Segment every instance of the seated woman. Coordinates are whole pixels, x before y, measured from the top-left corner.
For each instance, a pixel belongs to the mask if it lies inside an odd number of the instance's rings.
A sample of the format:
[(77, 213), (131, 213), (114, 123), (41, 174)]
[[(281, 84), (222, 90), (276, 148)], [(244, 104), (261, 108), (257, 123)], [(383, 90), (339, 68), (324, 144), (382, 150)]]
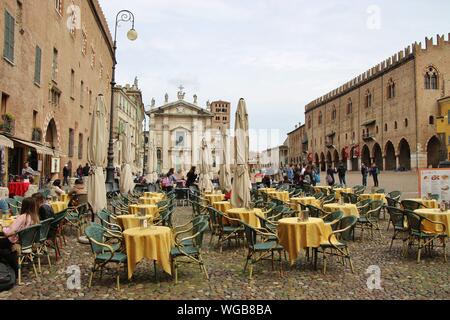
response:
[(76, 179), (74, 187), (70, 190), (69, 194), (70, 198), (69, 203), (69, 207), (75, 207), (79, 205), (80, 203), (80, 195), (86, 195), (87, 193), (86, 189), (85, 188), (84, 183), (82, 179)]
[(37, 208), (40, 220), (42, 221), (46, 220), (50, 218), (54, 218), (54, 210), (45, 198), (41, 193), (36, 193), (32, 195), (32, 197), (36, 203), (36, 208)]
[(52, 186), (51, 189), (51, 193), (50, 193), (53, 198), (54, 196), (58, 197), (65, 193), (61, 188), (61, 181), (62, 180), (58, 179), (54, 181)]
[(18, 242), (19, 238), (17, 233), (27, 228), (40, 222), (35, 200), (32, 198), (25, 198), (22, 203), (21, 212), (19, 216), (15, 220), (9, 227), (3, 227), (3, 234), (8, 238), (0, 238), (0, 257), (2, 258), (17, 272), (18, 268), (17, 257), (17, 253), (12, 251), (12, 246)]

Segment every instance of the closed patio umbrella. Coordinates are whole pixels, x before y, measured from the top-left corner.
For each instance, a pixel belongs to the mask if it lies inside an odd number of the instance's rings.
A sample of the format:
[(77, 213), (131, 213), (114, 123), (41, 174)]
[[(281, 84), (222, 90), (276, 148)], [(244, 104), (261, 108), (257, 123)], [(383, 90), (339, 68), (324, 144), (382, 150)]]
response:
[(249, 209), (251, 200), (250, 191), (251, 186), (250, 181), (248, 168), (249, 148), (249, 131), (248, 117), (245, 100), (241, 98), (236, 112), (234, 146), (235, 150), (234, 154), (235, 160), (235, 167), (232, 188), (232, 192), (231, 203), (234, 208), (244, 208)]
[(154, 137), (152, 137), (152, 132), (150, 132), (149, 142), (148, 159), (147, 168), (148, 166), (148, 172), (146, 176), (146, 179), (147, 183), (153, 184), (157, 182), (158, 178), (157, 169), (157, 152), (156, 145)]
[(201, 151), (200, 170), (199, 181), (198, 186), (201, 192), (213, 192), (214, 188), (212, 183), (211, 166), (211, 153), (205, 138), (203, 138), (202, 143)]
[(221, 189), (227, 193), (232, 190), (231, 178), (230, 159), (230, 155), (229, 136), (226, 128), (222, 128), (222, 163), (220, 167), (219, 184), (220, 182)]
[(132, 169), (131, 163), (132, 161), (131, 147), (130, 130), (129, 125), (126, 125), (124, 139), (122, 145), (123, 158), (123, 162), (121, 170), (120, 183), (120, 191), (123, 193), (129, 193), (133, 191), (135, 184), (133, 178), (132, 170), (136, 170), (136, 168)]
[(103, 168), (106, 162), (107, 154), (106, 110), (105, 101), (103, 95), (99, 95), (96, 100), (96, 106), (92, 116), (90, 138), (88, 148), (88, 161), (91, 166), (91, 174), (88, 180), (88, 201), (92, 208), (94, 213), (95, 213), (107, 207), (107, 202), (105, 180)]

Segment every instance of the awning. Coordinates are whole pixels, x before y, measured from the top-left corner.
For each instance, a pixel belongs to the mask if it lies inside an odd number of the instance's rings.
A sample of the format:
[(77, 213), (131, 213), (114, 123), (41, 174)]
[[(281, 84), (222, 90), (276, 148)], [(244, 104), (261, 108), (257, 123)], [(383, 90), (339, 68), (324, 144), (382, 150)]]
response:
[(48, 155), (56, 157), (61, 157), (61, 152), (58, 151), (42, 145), (27, 141), (21, 140), (16, 138), (12, 138), (12, 140), (16, 141), (18, 143), (25, 145), (34, 149), (35, 149), (38, 154)]
[(14, 148), (14, 144), (12, 140), (11, 140), (5, 136), (4, 135), (0, 135), (0, 144), (1, 146), (5, 146), (5, 147), (13, 149)]
[(364, 122), (361, 126), (367, 126), (374, 125), (376, 122), (376, 120), (368, 120)]

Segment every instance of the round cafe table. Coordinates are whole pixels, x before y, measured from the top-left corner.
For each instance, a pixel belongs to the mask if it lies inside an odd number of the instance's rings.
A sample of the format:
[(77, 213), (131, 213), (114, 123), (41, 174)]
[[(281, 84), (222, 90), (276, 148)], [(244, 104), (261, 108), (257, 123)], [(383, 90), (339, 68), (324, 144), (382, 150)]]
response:
[[(433, 221), (443, 223), (446, 228), (446, 234), (450, 237), (450, 211), (441, 212), (440, 209), (418, 209), (414, 211), (414, 212)], [(436, 233), (441, 233), (443, 229), (441, 225), (437, 225), (430, 223), (427, 221), (423, 221), (422, 224), (424, 231)]]
[(381, 193), (377, 193), (373, 194), (362, 194), (359, 196), (360, 200), (364, 200), (368, 199), (373, 200), (381, 200), (386, 204), (387, 204), (386, 195)]
[(163, 193), (153, 192), (144, 192), (144, 197), (146, 197), (150, 198), (155, 197), (164, 198), (165, 195)]
[(163, 269), (167, 274), (172, 274), (171, 268), (170, 253), (174, 241), (171, 229), (167, 227), (155, 226), (151, 226), (147, 228), (136, 228), (128, 229), (123, 232), (127, 256), (128, 272), (128, 278), (131, 279), (137, 263), (143, 260), (144, 258), (156, 261)]
[(280, 245), (288, 252), (291, 265), (295, 263), (301, 250), (308, 248), (318, 248), (322, 242), (328, 242), (329, 235), (332, 234), (332, 229), (330, 225), (325, 224), (323, 220), (319, 218), (310, 218), (306, 221), (301, 221), (297, 218), (285, 218), (280, 220), (277, 229)]
[(276, 188), (261, 188), (257, 190), (261, 192), (267, 192), (265, 193), (269, 192), (276, 191)]
[(232, 207), (230, 202), (228, 201), (217, 201), (219, 202), (214, 202), (212, 205), (214, 208), (215, 209), (219, 211), (224, 213), (231, 209)]
[(145, 213), (146, 216), (150, 216), (157, 217), (157, 216), (159, 213), (158, 207), (156, 205), (148, 204), (134, 204), (129, 206), (129, 213), (132, 215), (136, 215), (140, 213)]
[(289, 200), (289, 192), (287, 191), (269, 191), (267, 193), (269, 197), (277, 199), (284, 202), (288, 202)]
[[(144, 219), (141, 217), (136, 216), (138, 215), (122, 215), (117, 217), (117, 221), (120, 227), (124, 230), (135, 228), (137, 228), (141, 226), (141, 221)], [(154, 216), (152, 215), (146, 215), (147, 221), (148, 221), (148, 225), (151, 225), (154, 218)]]
[(0, 220), (0, 226), (4, 227), (8, 227), (14, 222), (16, 218), (14, 217), (10, 217), (6, 219), (4, 218)]
[(50, 202), (50, 204), (54, 212), (57, 213), (61, 212), (68, 208), (68, 202), (60, 201), (53, 201), (55, 202)]
[(341, 196), (341, 192), (348, 193), (353, 193), (353, 189), (351, 188), (336, 188), (334, 189), (335, 193), (335, 196), (336, 200), (340, 200)]
[(63, 194), (61, 195), (60, 196), (60, 201), (65, 202), (69, 202), (69, 195), (67, 194)]
[(358, 218), (360, 217), (356, 204), (345, 204), (334, 203), (330, 204), (325, 204), (323, 207), (324, 210), (331, 213), (336, 211), (340, 211), (343, 212), (344, 216), (354, 216)]
[(24, 196), (28, 189), (30, 185), (30, 183), (28, 182), (10, 182), (8, 185), (8, 187), (10, 195), (15, 196)]
[(205, 194), (203, 197), (205, 198), (209, 205), (211, 205), (215, 202), (217, 202), (225, 200), (225, 195), (223, 194)]
[(233, 208), (226, 211), (226, 215), (230, 217), (231, 218), (238, 219), (243, 221), (249, 225), (256, 228), (260, 228), (261, 227), (260, 222), (257, 216), (258, 215), (263, 216), (263, 212), (261, 209), (257, 208), (253, 209), (237, 208)]
[(139, 202), (140, 204), (151, 205), (155, 205), (159, 202), (162, 201), (162, 198), (156, 197), (141, 197), (139, 198)]
[(435, 200), (434, 199), (430, 200), (425, 199), (421, 199), (417, 198), (419, 199), (406, 199), (409, 201), (414, 201), (420, 203), (426, 207), (430, 209), (437, 209), (438, 207), (438, 202)]
[(290, 201), (290, 205), (293, 210), (297, 210), (299, 204), (308, 205), (313, 205), (317, 207), (320, 207), (321, 203), (320, 200), (319, 200), (314, 197), (297, 197), (295, 198), (291, 198)]

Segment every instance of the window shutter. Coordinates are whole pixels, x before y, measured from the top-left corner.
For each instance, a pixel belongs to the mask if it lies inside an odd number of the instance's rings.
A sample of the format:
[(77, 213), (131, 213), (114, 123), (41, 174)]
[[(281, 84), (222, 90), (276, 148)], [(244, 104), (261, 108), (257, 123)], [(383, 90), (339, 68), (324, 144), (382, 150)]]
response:
[(5, 10), (5, 24), (4, 45), (4, 57), (5, 57), (12, 62), (14, 61), (14, 27), (15, 22), (14, 18), (10, 15), (8, 11)]
[(35, 63), (35, 77), (34, 79), (35, 83), (40, 84), (41, 74), (41, 51), (40, 47), (36, 46)]

